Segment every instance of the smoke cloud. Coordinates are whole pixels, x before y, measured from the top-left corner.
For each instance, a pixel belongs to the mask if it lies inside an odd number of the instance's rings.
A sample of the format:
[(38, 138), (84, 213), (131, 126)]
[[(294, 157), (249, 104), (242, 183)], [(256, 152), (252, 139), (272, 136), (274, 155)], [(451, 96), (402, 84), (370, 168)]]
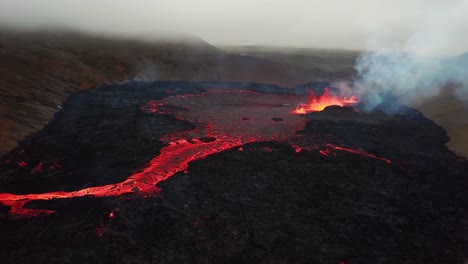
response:
[[(468, 1), (429, 1), (429, 5), (425, 7), (423, 16), (420, 22), (419, 31), (413, 33), (405, 43), (401, 44), (389, 42), (383, 49), (378, 43), (386, 40), (379, 34), (374, 35), (369, 42), (367, 51), (362, 53), (355, 65), (358, 75), (355, 86), (366, 102), (368, 107), (372, 108), (385, 101), (396, 100), (403, 103), (417, 106), (428, 98), (438, 95), (443, 87), (449, 84), (456, 85), (455, 95), (464, 100), (468, 94), (468, 54), (450, 58), (443, 58), (452, 51), (448, 47), (453, 43), (460, 42), (460, 35), (468, 32), (467, 25), (463, 23), (464, 11), (468, 5)], [(381, 28), (384, 32), (392, 29), (386, 28)]]
[(384, 50), (380, 51), (363, 53), (358, 59), (355, 66), (358, 73), (358, 78), (355, 83), (357, 90), (366, 101), (368, 107), (372, 108), (387, 100), (397, 100), (402, 103), (419, 106), (425, 99), (438, 95), (443, 87), (450, 84), (456, 85), (455, 94), (462, 99), (467, 95), (468, 89), (468, 56), (464, 56), (448, 59), (442, 59), (424, 56), (413, 53), (403, 53), (399, 51), (391, 50)]

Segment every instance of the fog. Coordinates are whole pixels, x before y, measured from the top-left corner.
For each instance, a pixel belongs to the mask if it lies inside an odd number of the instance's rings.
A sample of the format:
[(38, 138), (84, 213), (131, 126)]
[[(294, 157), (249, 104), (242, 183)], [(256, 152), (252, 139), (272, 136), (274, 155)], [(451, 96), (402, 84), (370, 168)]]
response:
[(152, 39), (165, 35), (189, 35), (199, 37), (215, 45), (259, 45), (353, 49), (378, 49), (382, 48), (407, 49), (408, 43), (417, 52), (435, 55), (455, 54), (465, 52), (468, 45), (468, 0), (326, 0), (230, 0), (132, 0), (0, 0), (0, 22), (2, 26), (7, 27), (34, 29), (51, 28), (70, 28), (93, 32), (117, 34), (133, 37)]

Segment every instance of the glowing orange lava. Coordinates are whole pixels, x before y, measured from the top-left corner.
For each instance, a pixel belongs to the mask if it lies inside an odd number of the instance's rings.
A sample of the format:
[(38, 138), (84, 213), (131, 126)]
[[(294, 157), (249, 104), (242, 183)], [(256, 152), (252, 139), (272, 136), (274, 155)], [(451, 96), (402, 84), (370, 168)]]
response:
[[(259, 94), (245, 91), (228, 91), (212, 91), (196, 95), (182, 95), (169, 97), (163, 100), (151, 101), (141, 108), (145, 112), (157, 114), (169, 114), (181, 120), (188, 120), (198, 125), (196, 129), (168, 135), (162, 139), (167, 145), (161, 149), (160, 154), (151, 160), (148, 166), (141, 171), (131, 175), (123, 182), (101, 186), (97, 186), (69, 192), (61, 191), (33, 194), (23, 194), (0, 193), (0, 201), (3, 205), (10, 206), (10, 215), (30, 217), (43, 213), (52, 213), (52, 210), (24, 209), (25, 204), (31, 201), (40, 200), (62, 199), (87, 196), (101, 197), (112, 196), (117, 196), (128, 193), (134, 193), (146, 196), (158, 193), (159, 189), (156, 185), (178, 172), (187, 172), (189, 162), (201, 159), (209, 155), (233, 148), (243, 151), (242, 145), (249, 143), (275, 140), (283, 142), (290, 142), (296, 135), (296, 131), (303, 130), (308, 120), (293, 113), (293, 109), (288, 105), (295, 105), (301, 98), (295, 95), (288, 96), (282, 95)], [(388, 161), (362, 150), (354, 150), (341, 147), (329, 147), (334, 149)], [(44, 166), (40, 163), (34, 170), (43, 170)], [(303, 149), (299, 146), (295, 146), (297, 154)], [(207, 142), (201, 139), (208, 137), (214, 139)], [(263, 148), (267, 152), (272, 152), (270, 148)], [(53, 164), (52, 169), (60, 166)], [(272, 121), (273, 118), (282, 121)], [(114, 217), (113, 212), (109, 217)], [(20, 162), (19, 166), (25, 165)], [(323, 155), (328, 153), (323, 151)], [(103, 231), (99, 229), (101, 235)]]
[[(377, 156), (364, 150), (360, 149), (353, 149), (344, 147), (336, 146), (332, 145), (334, 144), (327, 144), (327, 147), (332, 149), (337, 150), (343, 151), (351, 153), (358, 155), (365, 156), (371, 158), (380, 160), (385, 162), (389, 164), (391, 164), (391, 160)], [(323, 150), (320, 150), (319, 153), (325, 156), (327, 156), (331, 153), (328, 148)]]
[(298, 114), (306, 114), (312, 112), (321, 111), (328, 106), (336, 105), (339, 106), (347, 106), (357, 104), (359, 101), (356, 96), (346, 97), (340, 97), (336, 95), (330, 93), (328, 88), (324, 88), (324, 92), (321, 96), (317, 97), (313, 92), (310, 93), (309, 98), (309, 102), (306, 104), (299, 104), (293, 112), (293, 113)]
[(256, 141), (254, 139), (248, 140), (242, 140), (238, 138), (225, 138), (217, 141), (207, 143), (197, 140), (188, 141), (183, 139), (171, 143), (166, 147), (162, 149), (160, 155), (151, 160), (150, 165), (141, 172), (131, 175), (124, 181), (120, 183), (101, 186), (92, 187), (70, 192), (61, 191), (36, 194), (27, 194), (21, 195), (6, 193), (0, 193), (0, 202), (7, 206), (11, 206), (10, 214), (31, 217), (43, 213), (49, 214), (54, 212), (51, 210), (45, 210), (29, 209), (23, 208), (26, 203), (35, 200), (42, 200), (61, 199), (88, 196), (100, 197), (111, 196), (116, 196), (127, 193), (151, 194), (160, 191), (155, 185), (159, 182), (165, 180), (177, 172), (186, 170), (190, 161), (201, 159), (211, 154), (223, 151), (233, 147), (240, 146), (245, 143)]

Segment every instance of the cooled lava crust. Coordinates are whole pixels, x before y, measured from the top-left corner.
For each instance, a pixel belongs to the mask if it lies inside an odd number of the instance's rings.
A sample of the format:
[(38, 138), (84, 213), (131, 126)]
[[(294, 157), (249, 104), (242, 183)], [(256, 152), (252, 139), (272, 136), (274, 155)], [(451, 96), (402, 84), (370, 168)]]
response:
[(444, 144), (448, 141), (445, 131), (413, 109), (393, 104), (382, 105), (368, 113), (359, 107), (327, 107), (323, 111), (300, 115), (291, 113), (306, 95), (306, 87), (320, 94), (329, 83), (311, 83), (291, 88), (260, 84), (197, 82), (131, 82), (123, 84), (101, 87), (75, 94), (64, 103), (63, 108), (45, 128), (22, 141), (17, 148), (0, 158), (0, 192), (1, 212), (0, 239), (2, 246), (1, 263), (337, 263), (464, 263), (468, 258), (468, 197), (465, 193), (468, 186), (468, 162), (449, 151)]

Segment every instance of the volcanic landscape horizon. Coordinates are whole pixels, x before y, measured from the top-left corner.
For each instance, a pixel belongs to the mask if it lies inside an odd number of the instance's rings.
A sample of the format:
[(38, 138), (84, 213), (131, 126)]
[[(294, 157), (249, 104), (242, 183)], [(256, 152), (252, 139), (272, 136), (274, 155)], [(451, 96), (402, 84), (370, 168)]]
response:
[[(299, 233), (284, 234), (283, 227), (277, 227), (275, 238), (252, 239), (245, 216), (237, 218), (254, 209), (262, 214), (252, 218), (267, 224), (257, 236), (263, 237), (269, 222), (279, 220), (284, 225), (321, 234), (318, 238), (308, 237), (302, 242), (294, 242), (295, 246), (315, 245), (325, 238), (336, 253), (321, 251), (315, 256), (299, 250), (303, 258), (332, 263), (357, 259), (359, 263), (371, 263), (378, 256), (382, 263), (392, 263), (395, 259), (432, 256), (428, 262), (444, 259), (458, 260), (460, 251), (468, 248), (463, 238), (466, 228), (458, 219), (467, 219), (468, 200), (461, 194), (468, 181), (464, 175), (468, 162), (454, 154), (444, 145), (448, 140), (445, 131), (414, 109), (391, 103), (384, 104), (371, 111), (364, 111), (356, 97), (340, 97), (338, 89), (325, 82), (308, 83), (290, 88), (254, 83), (174, 82), (131, 82), (101, 87), (77, 93), (64, 102), (63, 108), (45, 128), (22, 141), (17, 148), (0, 158), (0, 199), (8, 222), (25, 221), (16, 218), (56, 217), (49, 220), (63, 226), (75, 204), (86, 203), (90, 199), (107, 208), (103, 221), (101, 213), (92, 212), (86, 222), (101, 222), (94, 232), (97, 238), (114, 238), (118, 228), (129, 231), (121, 225), (133, 214), (148, 218), (140, 212), (151, 200), (154, 207), (167, 209), (183, 216), (171, 225), (166, 212), (150, 219), (171, 230), (190, 219), (189, 241), (201, 233), (200, 221), (207, 225), (214, 220), (199, 218), (207, 212), (218, 214), (224, 205), (232, 209), (223, 213), (236, 220), (235, 224), (224, 218), (221, 233), (229, 232), (221, 241), (228, 247), (209, 258), (199, 253), (187, 253), (186, 260), (197, 257), (201, 263), (223, 261), (231, 255), (225, 253), (255, 246), (265, 255), (264, 262), (279, 257), (269, 251), (282, 235), (297, 240)], [(362, 250), (378, 242), (381, 248), (371, 253)], [(424, 236), (431, 236), (430, 242), (413, 247)], [(346, 236), (354, 237), (363, 243), (362, 247), (354, 245)], [(379, 236), (368, 237), (371, 233), (362, 231), (367, 225)], [(148, 238), (132, 238), (134, 244), (146, 243)], [(26, 232), (32, 228), (26, 224), (15, 231)], [(391, 257), (390, 252), (396, 249), (408, 250)], [(285, 250), (282, 258), (291, 259), (291, 251)], [(183, 239), (181, 244), (190, 249), (195, 247)], [(411, 230), (418, 224), (424, 225), (424, 230)], [(298, 211), (287, 217), (291, 212), (289, 206), (297, 207)], [(302, 221), (313, 216), (315, 220), (307, 224)], [(218, 238), (204, 243), (219, 243)], [(199, 204), (197, 209), (190, 208), (192, 203)], [(79, 206), (76, 211), (90, 211)], [(236, 245), (241, 237), (244, 245)], [(261, 199), (253, 193), (263, 193)], [(339, 233), (345, 234), (341, 243)], [(383, 111), (392, 108), (392, 114)], [(276, 212), (275, 207), (285, 212)], [(209, 237), (217, 234), (205, 233)], [(249, 258), (247, 262), (258, 262)], [(163, 240), (171, 239), (168, 234)]]

